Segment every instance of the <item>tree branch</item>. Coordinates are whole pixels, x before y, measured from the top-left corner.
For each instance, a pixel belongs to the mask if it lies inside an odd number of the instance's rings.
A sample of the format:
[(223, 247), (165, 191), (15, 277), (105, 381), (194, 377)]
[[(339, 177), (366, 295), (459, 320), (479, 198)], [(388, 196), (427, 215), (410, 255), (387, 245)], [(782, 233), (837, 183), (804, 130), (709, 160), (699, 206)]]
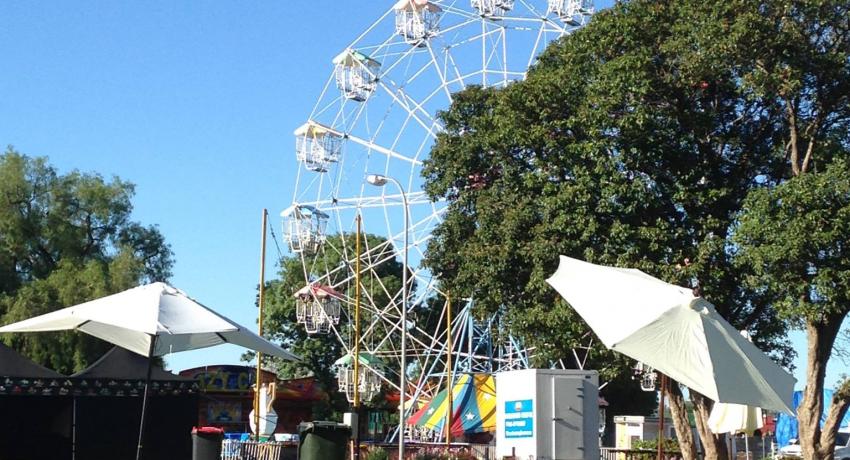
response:
[(786, 110), (788, 117), (790, 132), (790, 137), (789, 144), (791, 148), (791, 156), (790, 158), (793, 175), (798, 177), (801, 173), (799, 164), (798, 136), (796, 114), (796, 110), (791, 101), (786, 98)]

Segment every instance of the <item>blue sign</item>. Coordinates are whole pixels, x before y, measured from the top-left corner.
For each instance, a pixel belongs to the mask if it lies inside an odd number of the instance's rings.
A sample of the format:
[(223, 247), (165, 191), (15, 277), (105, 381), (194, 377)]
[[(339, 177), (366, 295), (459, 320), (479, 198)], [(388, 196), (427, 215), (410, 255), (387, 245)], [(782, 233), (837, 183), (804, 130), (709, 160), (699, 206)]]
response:
[(533, 399), (525, 399), (527, 400), (505, 401), (505, 412), (504, 429), (506, 438), (528, 438), (533, 437), (534, 433), (533, 420), (534, 416), (533, 411)]

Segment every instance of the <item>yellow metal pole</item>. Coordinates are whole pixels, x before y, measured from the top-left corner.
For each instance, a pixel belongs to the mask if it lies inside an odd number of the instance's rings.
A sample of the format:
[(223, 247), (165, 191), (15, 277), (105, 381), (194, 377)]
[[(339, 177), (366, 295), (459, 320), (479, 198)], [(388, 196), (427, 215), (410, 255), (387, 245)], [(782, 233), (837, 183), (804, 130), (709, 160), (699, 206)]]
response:
[[(258, 311), (258, 335), (262, 337), (263, 331), (264, 282), (265, 266), (266, 242), (267, 220), (268, 216), (267, 209), (264, 208), (262, 212), (262, 228), (260, 269)], [(254, 410), (254, 424), (256, 432), (256, 440), (260, 441), (260, 408), (259, 404), (260, 398), (260, 391), (262, 391), (262, 378), (261, 374), (262, 354), (257, 350), (257, 359), (254, 400), (253, 404)]]
[(451, 316), (451, 299), (449, 295), (447, 295), (446, 317), (447, 337), (447, 397), (448, 403), (447, 407), (446, 436), (446, 442), (447, 446), (451, 446), (451, 434), (452, 418), (453, 398), (452, 391), (453, 387), (452, 376), (452, 339)]
[(358, 418), (357, 431), (354, 435), (354, 459), (360, 459), (359, 416), (360, 411), (359, 372), (360, 336), (360, 317), (361, 287), (360, 283), (361, 267), (361, 217), (359, 212), (356, 218), (356, 240), (355, 249), (356, 253), (355, 268), (355, 326), (354, 349), (354, 377), (353, 381), (354, 385), (354, 399), (353, 403), (354, 411)]

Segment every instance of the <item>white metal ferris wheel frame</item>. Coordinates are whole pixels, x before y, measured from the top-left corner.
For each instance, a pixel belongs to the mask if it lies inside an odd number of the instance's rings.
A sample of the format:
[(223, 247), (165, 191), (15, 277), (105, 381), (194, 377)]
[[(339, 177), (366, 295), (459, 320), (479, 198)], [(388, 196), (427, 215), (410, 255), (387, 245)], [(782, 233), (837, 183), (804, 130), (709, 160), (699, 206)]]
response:
[[(408, 327), (409, 356), (421, 362), (420, 381), (406, 389), (415, 400), (438, 385), (425, 385), (425, 378), (445, 375), (447, 342), (453, 343), (454, 369), (460, 371), (494, 371), (527, 366), (528, 352), (509, 337), (500, 349), (481, 350), (498, 326), (492, 322), (475, 323), (468, 301), (453, 320), (453, 337), (448, 338), (444, 326), (428, 332), (413, 324), (401, 325), (401, 289), (392, 290), (382, 284), (375, 269), (407, 250), (413, 250), (413, 260), (422, 260), (432, 229), (441, 221), (445, 204), (433, 201), (419, 188), (421, 166), (441, 128), (436, 111), (449, 108), (454, 92), (474, 85), (502, 87), (523, 78), (541, 50), (553, 40), (571, 32), (587, 20), (593, 10), (584, 10), (572, 26), (547, 10), (547, 3), (562, 3), (569, 0), (515, 0), (514, 9), (498, 17), (485, 17), (471, 9), (469, 0), (435, 0), (442, 11), (438, 29), (413, 46), (387, 26), (395, 12), (392, 7), (347, 47), (380, 62), (373, 93), (363, 101), (347, 99), (336, 89), (333, 71), (307, 121), (320, 123), (341, 134), (345, 146), (339, 161), (320, 173), (298, 167), (293, 204), (312, 206), (330, 215), (328, 235), (320, 251), (336, 251), (344, 262), (336, 267), (319, 267), (319, 258), (300, 252), (306, 283), (321, 283), (336, 288), (348, 286), (354, 279), (354, 253), (341, 235), (353, 232), (354, 214), (363, 213), (365, 230), (385, 235), (388, 239), (375, 247), (366, 247), (361, 256), (362, 269), (390, 301), (385, 305), (377, 305), (366, 288), (364, 310), (373, 320), (361, 333), (363, 350), (388, 362), (388, 369), (398, 371), (398, 338), (402, 327)], [(405, 186), (408, 205), (411, 210), (410, 243), (406, 249), (402, 244), (401, 213), (391, 210), (402, 205), (402, 196), (366, 185), (364, 178), (367, 172), (377, 172), (398, 178)], [(417, 286), (407, 303), (408, 312), (434, 296), (446, 297), (428, 271), (416, 263), (410, 269), (410, 280)], [(338, 328), (349, 324), (348, 318), (337, 327), (331, 325), (331, 331), (350, 353), (350, 344)], [(380, 374), (387, 385), (401, 391), (391, 374)], [(343, 314), (347, 316), (354, 300), (345, 296)], [(446, 312), (444, 304), (436, 324), (444, 324)], [(521, 46), (514, 46), (513, 35), (522, 35)], [(379, 117), (374, 125), (369, 120), (376, 111)]]

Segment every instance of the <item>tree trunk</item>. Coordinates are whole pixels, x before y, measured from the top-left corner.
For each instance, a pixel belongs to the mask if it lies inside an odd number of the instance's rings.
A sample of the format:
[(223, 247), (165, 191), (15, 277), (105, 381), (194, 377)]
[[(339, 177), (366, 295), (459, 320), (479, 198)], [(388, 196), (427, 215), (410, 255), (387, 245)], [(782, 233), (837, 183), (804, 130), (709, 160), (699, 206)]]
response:
[(702, 443), (705, 460), (729, 460), (729, 455), (725, 439), (725, 435), (717, 435), (712, 433), (708, 425), (708, 419), (714, 404), (712, 400), (697, 392), (689, 389), (691, 401), (694, 403), (694, 416), (698, 433), (699, 433)]
[(841, 421), (844, 417), (850, 405), (850, 380), (845, 379), (833, 395), (831, 406), (820, 436), (820, 442), (825, 459), (831, 460), (833, 458), (836, 435)]
[(674, 380), (667, 378), (668, 384), (667, 388), (668, 402), (677, 435), (679, 445), (682, 455), (682, 460), (696, 460), (698, 459), (696, 446), (691, 428), (689, 423), (685, 401), (678, 383)]
[[(831, 435), (823, 436), (820, 425), (820, 420), (824, 405), (823, 396), (824, 381), (827, 363), (831, 355), (832, 349), (843, 319), (844, 315), (827, 315), (819, 322), (808, 322), (806, 326), (807, 334), (807, 352), (806, 385), (803, 393), (803, 397), (797, 410), (798, 424), (798, 435), (803, 457), (809, 460), (832, 460), (835, 438), (834, 431)], [(832, 432), (838, 428), (833, 426)]]

